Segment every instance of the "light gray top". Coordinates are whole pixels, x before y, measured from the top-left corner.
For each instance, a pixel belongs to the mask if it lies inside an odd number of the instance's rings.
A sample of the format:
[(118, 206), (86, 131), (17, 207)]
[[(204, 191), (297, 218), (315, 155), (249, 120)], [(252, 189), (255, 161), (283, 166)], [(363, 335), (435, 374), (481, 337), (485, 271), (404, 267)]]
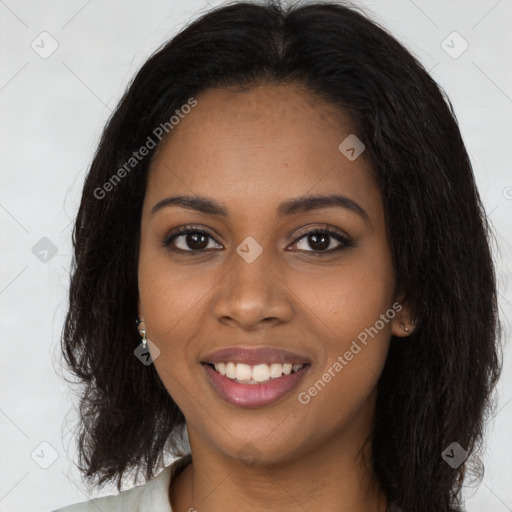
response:
[(172, 512), (171, 506), (169, 500), (169, 490), (171, 479), (187, 466), (191, 461), (191, 455), (189, 454), (176, 460), (169, 466), (164, 469), (154, 478), (148, 481), (144, 484), (121, 492), (118, 495), (95, 498), (88, 501), (67, 506), (51, 512)]

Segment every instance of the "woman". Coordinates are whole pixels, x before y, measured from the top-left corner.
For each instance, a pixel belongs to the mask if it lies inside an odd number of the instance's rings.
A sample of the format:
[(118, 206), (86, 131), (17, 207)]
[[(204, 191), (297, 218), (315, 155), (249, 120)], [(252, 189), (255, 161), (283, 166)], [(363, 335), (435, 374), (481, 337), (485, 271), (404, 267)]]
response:
[[(79, 444), (80, 466), (91, 485), (118, 481), (132, 470), (143, 471), (147, 482), (118, 495), (60, 509), (69, 512), (88, 510), (158, 511), (303, 510), (437, 512), (461, 510), (460, 486), (471, 467), (469, 457), (482, 441), (483, 419), (500, 371), (495, 277), (489, 244), (490, 231), (451, 105), (426, 71), (392, 36), (352, 8), (332, 3), (311, 3), (285, 8), (272, 4), (237, 3), (214, 9), (183, 30), (146, 62), (133, 81), (107, 125), (85, 183), (74, 233), (75, 260), (63, 340), (63, 351), (72, 371), (83, 383)], [(159, 473), (166, 453), (180, 458)]]

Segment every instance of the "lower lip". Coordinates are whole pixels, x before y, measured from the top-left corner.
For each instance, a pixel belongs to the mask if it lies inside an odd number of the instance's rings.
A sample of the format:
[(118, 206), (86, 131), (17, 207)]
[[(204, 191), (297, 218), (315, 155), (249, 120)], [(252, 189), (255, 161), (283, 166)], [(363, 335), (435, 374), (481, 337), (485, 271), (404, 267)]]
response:
[(272, 404), (287, 394), (297, 386), (307, 372), (310, 365), (306, 365), (296, 372), (285, 375), (276, 379), (271, 379), (260, 384), (241, 384), (222, 375), (206, 364), (202, 364), (208, 380), (213, 387), (222, 398), (232, 404), (241, 407), (260, 407)]

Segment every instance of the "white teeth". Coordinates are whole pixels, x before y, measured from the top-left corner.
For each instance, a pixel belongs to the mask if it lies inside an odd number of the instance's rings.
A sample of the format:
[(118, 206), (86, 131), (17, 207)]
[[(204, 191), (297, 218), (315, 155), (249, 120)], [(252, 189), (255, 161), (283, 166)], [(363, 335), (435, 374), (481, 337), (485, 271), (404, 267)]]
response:
[(257, 382), (263, 382), (269, 380), (270, 376), (270, 370), (268, 365), (266, 364), (261, 364), (252, 367), (252, 380), (256, 381)]
[(226, 371), (226, 376), (231, 379), (235, 379), (236, 377), (236, 366), (234, 363), (230, 362), (229, 361), (226, 365), (225, 369)]
[(236, 367), (236, 379), (240, 381), (250, 380), (251, 378), (251, 366), (250, 366), (246, 364), (237, 364)]
[(272, 363), (269, 369), (270, 373), (270, 377), (275, 378), (281, 377), (281, 376), (283, 372), (283, 365), (276, 363)]
[(255, 384), (282, 377), (282, 375), (287, 375), (296, 372), (304, 366), (304, 364), (293, 364), (289, 363), (281, 364), (278, 363), (251, 365), (240, 363), (226, 362), (214, 363), (215, 370), (222, 375), (224, 375), (230, 379), (245, 383)]
[(283, 366), (283, 372), (285, 375), (289, 375), (292, 371), (292, 364), (288, 363), (285, 363)]

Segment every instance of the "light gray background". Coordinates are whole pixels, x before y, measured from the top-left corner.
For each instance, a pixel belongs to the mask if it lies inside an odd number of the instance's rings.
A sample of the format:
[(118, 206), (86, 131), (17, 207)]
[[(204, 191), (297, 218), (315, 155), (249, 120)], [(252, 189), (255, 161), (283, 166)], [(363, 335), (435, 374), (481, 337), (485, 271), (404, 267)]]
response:
[[(103, 127), (127, 84), (149, 55), (186, 23), (219, 2), (165, 0), (141, 1), (61, 0), (57, 1), (0, 0), (0, 110), (1, 169), (0, 214), (2, 241), (0, 288), (2, 355), (0, 409), (1, 446), (0, 511), (45, 511), (87, 499), (75, 465), (75, 445), (63, 420), (73, 420), (71, 388), (59, 378), (59, 340), (65, 312), (71, 248), (71, 222), (77, 211), (83, 180)], [(512, 423), (512, 380), (509, 326), (512, 298), (510, 286), (512, 188), (512, 147), (508, 122), (512, 112), (511, 34), (512, 8), (511, 0), (433, 0), (389, 0), (358, 2), (414, 52), (452, 99), (475, 170), (479, 188), (489, 217), (497, 232), (501, 316), (505, 327), (504, 373), (499, 388), (499, 402), (486, 438), (487, 449), (483, 459), (486, 470), (482, 485), (465, 491), (467, 511), (512, 512), (512, 444), (509, 436)], [(455, 30), (470, 44), (467, 50), (456, 59), (446, 53), (441, 44)], [(59, 251), (44, 263), (31, 250), (42, 237), (49, 238)], [(30, 47), (32, 42), (50, 49), (50, 40), (40, 41), (45, 30), (58, 42), (58, 49), (45, 60)], [(444, 45), (450, 45), (452, 54), (463, 48), (457, 36), (450, 36)], [(57, 460), (45, 470), (39, 464), (49, 464), (54, 450)], [(99, 495), (116, 493), (111, 487)]]

